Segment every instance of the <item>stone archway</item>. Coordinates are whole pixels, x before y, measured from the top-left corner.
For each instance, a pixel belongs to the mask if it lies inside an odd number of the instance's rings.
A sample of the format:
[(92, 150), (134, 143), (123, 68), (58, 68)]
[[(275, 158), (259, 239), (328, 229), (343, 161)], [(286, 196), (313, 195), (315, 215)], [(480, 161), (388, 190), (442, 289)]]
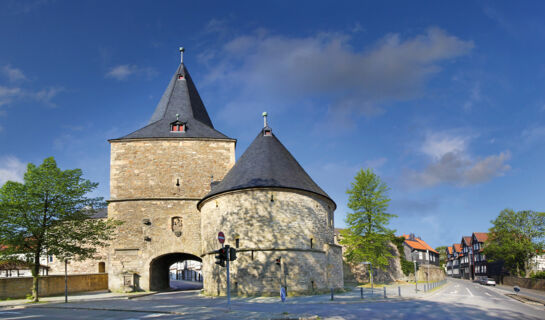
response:
[(193, 260), (197, 261), (202, 262), (202, 259), (192, 254), (176, 252), (162, 255), (157, 257), (152, 260), (150, 264), (149, 281), (149, 289), (153, 291), (165, 290), (170, 288), (169, 267), (173, 264), (180, 261), (189, 260)]

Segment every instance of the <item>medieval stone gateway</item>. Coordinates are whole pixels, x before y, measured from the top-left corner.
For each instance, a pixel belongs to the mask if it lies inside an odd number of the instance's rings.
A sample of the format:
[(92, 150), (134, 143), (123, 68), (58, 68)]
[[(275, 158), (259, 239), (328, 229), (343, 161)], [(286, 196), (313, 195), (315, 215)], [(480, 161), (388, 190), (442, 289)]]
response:
[(308, 293), (343, 287), (341, 247), (334, 244), (334, 227), (333, 214), (336, 206), (332, 199), (315, 183), (278, 139), (268, 126), (260, 130), (256, 138), (235, 165), (235, 141), (215, 129), (187, 69), (182, 62), (177, 69), (147, 125), (125, 136), (109, 140), (111, 146), (109, 218), (125, 221), (117, 230), (116, 239), (108, 249), (109, 290), (120, 291), (135, 287), (139, 290), (163, 290), (169, 287), (169, 266), (178, 261), (189, 260), (203, 261), (204, 291), (212, 296), (225, 294), (225, 270), (214, 263), (213, 251), (219, 248), (217, 233), (222, 230), (226, 236), (226, 243), (238, 248), (238, 259), (232, 263), (231, 289), (240, 294), (273, 294), (278, 292), (280, 285), (286, 285), (289, 292)]

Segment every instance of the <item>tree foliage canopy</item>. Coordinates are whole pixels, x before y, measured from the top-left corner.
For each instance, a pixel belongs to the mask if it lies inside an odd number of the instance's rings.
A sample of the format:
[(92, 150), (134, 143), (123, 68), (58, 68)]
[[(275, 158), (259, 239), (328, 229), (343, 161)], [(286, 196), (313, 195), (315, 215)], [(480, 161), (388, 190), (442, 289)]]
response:
[(22, 257), (33, 264), (32, 273), (35, 278), (34, 297), (37, 301), (37, 281), (40, 257), (44, 255), (54, 255), (61, 259), (68, 258), (76, 260), (91, 258), (96, 254), (98, 247), (107, 245), (108, 241), (112, 239), (113, 230), (118, 223), (112, 220), (90, 219), (91, 215), (105, 206), (102, 198), (85, 196), (99, 185), (83, 178), (81, 169), (63, 170), (59, 169), (54, 159), (50, 157), (45, 159), (41, 165), (28, 164), (23, 183), (8, 181), (0, 189), (0, 243), (4, 248), (0, 253), (0, 258), (7, 259), (18, 259)]
[(487, 258), (492, 261), (503, 261), (504, 267), (511, 273), (517, 275), (524, 275), (528, 269), (528, 264), (529, 260), (544, 249), (545, 231), (545, 213), (527, 210), (523, 211), (515, 211), (511, 209), (504, 209), (495, 220), (492, 221), (493, 227), (489, 229), (489, 237), (485, 244), (484, 251)]
[(341, 232), (341, 238), (340, 243), (346, 246), (346, 252), (345, 256), (349, 262), (358, 263), (369, 261), (376, 267), (383, 268), (387, 266), (392, 255), (390, 251), (389, 244), (395, 231), (387, 228), (390, 218), (395, 217), (395, 215), (386, 212), (390, 200), (387, 195), (388, 189), (387, 185), (370, 169), (364, 170), (362, 169), (356, 174), (354, 182), (351, 183), (351, 188), (346, 191), (349, 196), (348, 207), (353, 211), (347, 214), (346, 223), (350, 226)]
[(446, 264), (447, 254), (446, 255), (446, 250), (447, 246), (440, 246), (434, 249), (439, 253), (439, 265), (442, 266)]

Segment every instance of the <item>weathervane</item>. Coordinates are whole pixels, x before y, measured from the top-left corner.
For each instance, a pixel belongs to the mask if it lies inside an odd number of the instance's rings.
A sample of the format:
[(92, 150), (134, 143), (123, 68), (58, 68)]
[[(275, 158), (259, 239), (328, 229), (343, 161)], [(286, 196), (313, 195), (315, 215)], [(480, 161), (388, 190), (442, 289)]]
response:
[(264, 127), (265, 127), (269, 126), (267, 124), (267, 114), (268, 116), (267, 112), (263, 112), (262, 115), (264, 118)]
[(183, 54), (185, 50), (184, 47), (180, 47), (179, 50), (180, 51), (181, 63), (183, 63)]

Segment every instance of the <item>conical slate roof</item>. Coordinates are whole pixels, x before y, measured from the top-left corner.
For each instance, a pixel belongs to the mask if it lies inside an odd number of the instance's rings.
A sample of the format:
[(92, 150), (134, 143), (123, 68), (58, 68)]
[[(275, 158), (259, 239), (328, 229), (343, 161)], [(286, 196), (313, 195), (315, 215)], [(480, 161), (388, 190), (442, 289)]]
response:
[[(174, 74), (170, 82), (156, 108), (150, 120), (148, 125), (125, 136), (115, 140), (150, 138), (201, 138), (224, 139), (231, 139), (216, 130), (215, 130), (204, 105), (194, 84), (189, 73), (182, 62)], [(180, 121), (187, 124), (185, 132), (171, 132), (170, 124), (177, 120), (177, 113)]]
[(248, 148), (221, 182), (214, 186), (209, 194), (207, 194), (198, 204), (198, 208), (204, 200), (215, 195), (231, 191), (254, 188), (268, 188), (266, 187), (293, 189), (308, 191), (325, 197), (334, 202), (311, 178), (292, 155), (276, 137), (272, 132), (269, 136), (264, 135), (264, 130), (269, 128), (267, 127), (262, 130)]

